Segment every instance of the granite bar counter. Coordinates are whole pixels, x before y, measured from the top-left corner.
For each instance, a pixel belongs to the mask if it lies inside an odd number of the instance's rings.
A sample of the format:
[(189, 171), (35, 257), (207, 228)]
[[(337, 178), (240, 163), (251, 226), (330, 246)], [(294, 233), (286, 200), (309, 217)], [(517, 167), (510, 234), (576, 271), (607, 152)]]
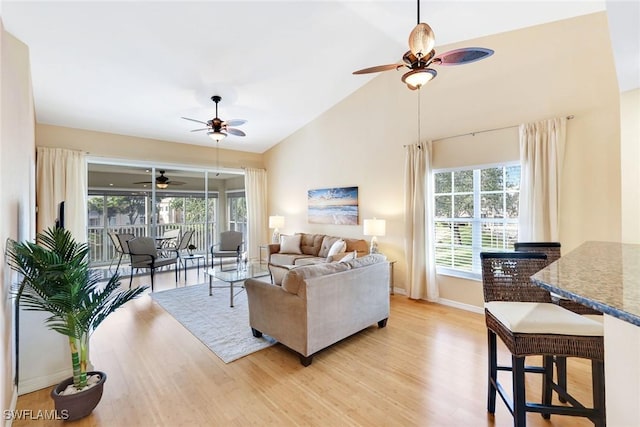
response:
[(640, 425), (640, 245), (605, 242), (586, 242), (536, 274), (532, 278), (532, 282), (545, 289), (603, 312), (605, 355), (605, 374), (607, 425), (611, 427), (636, 427)]
[(640, 245), (605, 242), (586, 242), (575, 250), (563, 256), (557, 261), (534, 275), (532, 281), (547, 290), (585, 305), (629, 323), (640, 326)]

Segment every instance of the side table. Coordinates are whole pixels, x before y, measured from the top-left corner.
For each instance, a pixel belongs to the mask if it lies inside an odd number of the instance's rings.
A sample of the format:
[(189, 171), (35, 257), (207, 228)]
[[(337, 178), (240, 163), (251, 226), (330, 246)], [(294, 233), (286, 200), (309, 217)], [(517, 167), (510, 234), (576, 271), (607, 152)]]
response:
[(394, 296), (394, 266), (397, 261), (395, 260), (389, 260), (390, 275), (389, 282), (390, 294)]
[[(260, 265), (265, 265), (268, 261), (268, 248), (269, 244), (263, 244), (259, 245), (259, 261)], [(263, 249), (264, 250), (266, 255), (263, 259)]]
[(185, 255), (181, 256), (181, 262), (183, 266), (185, 275), (185, 282), (187, 278), (187, 261), (191, 259), (192, 263), (195, 261), (197, 266), (197, 273), (199, 277), (200, 260), (204, 260), (204, 255), (200, 254), (194, 254), (190, 255)]

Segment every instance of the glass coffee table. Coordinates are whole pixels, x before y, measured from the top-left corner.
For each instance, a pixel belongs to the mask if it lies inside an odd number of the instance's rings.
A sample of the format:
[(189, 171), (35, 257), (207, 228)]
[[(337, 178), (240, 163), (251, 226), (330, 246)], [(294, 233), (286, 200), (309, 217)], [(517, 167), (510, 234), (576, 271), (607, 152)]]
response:
[[(270, 274), (266, 265), (255, 262), (256, 263), (240, 264), (238, 268), (239, 269), (224, 271), (214, 268), (209, 268), (205, 270), (205, 274), (209, 276), (209, 295), (212, 296), (212, 290), (215, 288), (229, 288), (230, 292), (230, 307), (234, 307), (234, 297), (244, 290), (244, 281), (250, 278), (254, 278), (267, 276)], [(217, 279), (226, 283), (226, 285), (214, 285), (214, 279)], [(242, 284), (236, 287), (236, 291), (234, 294), (234, 285), (242, 281)]]

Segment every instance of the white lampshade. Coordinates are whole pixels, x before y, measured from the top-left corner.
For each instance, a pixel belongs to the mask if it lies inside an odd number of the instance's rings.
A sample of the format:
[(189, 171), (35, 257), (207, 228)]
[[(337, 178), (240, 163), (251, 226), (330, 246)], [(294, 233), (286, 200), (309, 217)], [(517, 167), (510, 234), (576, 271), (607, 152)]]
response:
[(220, 131), (208, 131), (207, 134), (210, 138), (217, 142), (221, 141), (223, 139), (227, 136), (224, 132)]
[(436, 77), (437, 73), (435, 70), (428, 68), (421, 68), (419, 69), (411, 70), (402, 76), (402, 81), (409, 86), (410, 89), (414, 89), (419, 88), (431, 80)]
[(269, 216), (269, 228), (276, 229), (284, 227), (284, 217), (282, 216), (277, 215), (275, 216)]
[(364, 219), (364, 235), (369, 236), (384, 236), (386, 232), (386, 221), (383, 219), (372, 219)]

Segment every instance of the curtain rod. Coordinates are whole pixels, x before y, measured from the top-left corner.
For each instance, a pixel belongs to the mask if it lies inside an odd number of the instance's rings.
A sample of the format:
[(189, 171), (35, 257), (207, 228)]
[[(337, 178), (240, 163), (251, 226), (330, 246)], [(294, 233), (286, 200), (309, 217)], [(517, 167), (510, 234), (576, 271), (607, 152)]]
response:
[[(453, 138), (469, 135), (475, 136), (476, 134), (490, 132), (518, 127), (521, 125), (510, 125), (512, 126), (508, 126), (477, 131), (466, 133), (434, 139), (433, 141), (440, 141)], [(565, 119), (570, 120), (572, 119), (576, 116), (572, 115), (568, 115)], [(404, 145), (405, 148), (408, 145)]]

